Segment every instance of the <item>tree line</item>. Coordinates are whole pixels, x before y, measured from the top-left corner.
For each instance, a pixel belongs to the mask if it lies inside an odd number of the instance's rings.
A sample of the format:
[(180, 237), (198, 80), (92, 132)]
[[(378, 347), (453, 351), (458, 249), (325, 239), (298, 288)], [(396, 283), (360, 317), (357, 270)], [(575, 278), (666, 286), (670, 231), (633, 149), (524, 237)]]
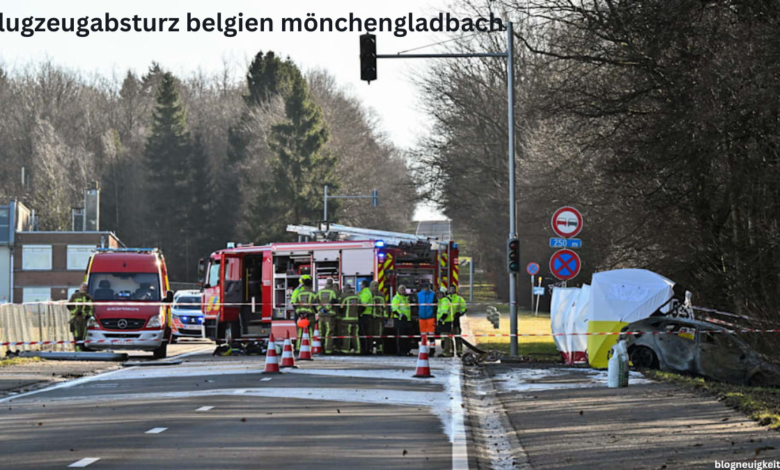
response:
[[(524, 263), (538, 261), (548, 276), (550, 216), (558, 206), (573, 205), (584, 211), (583, 251), (584, 271), (574, 283), (588, 282), (593, 271), (631, 267), (652, 269), (694, 291), (694, 303), (777, 321), (780, 298), (780, 204), (780, 157), (780, 64), (774, 59), (780, 52), (780, 2), (728, 0), (637, 1), (633, 0), (461, 0), (457, 6), (465, 12), (505, 12), (515, 22), (516, 60), (517, 205)], [(419, 180), (426, 188), (426, 197), (441, 204), (459, 232), (467, 238), (478, 262), (489, 270), (505, 295), (505, 240), (508, 234), (506, 72), (503, 60), (438, 61), (420, 80), (434, 124), (433, 132), (416, 148)], [(464, 38), (450, 48), (455, 51), (505, 51), (505, 33)]]
[(13, 69), (0, 67), (0, 173), (0, 199), (16, 198), (37, 211), (40, 230), (70, 230), (71, 207), (81, 205), (83, 190), (93, 180), (101, 186), (101, 230), (113, 230), (127, 246), (159, 246), (166, 256), (173, 281), (194, 281), (198, 259), (231, 241), (260, 244), (294, 239), (285, 230), (289, 223), (317, 224), (322, 218), (322, 186), (328, 184), (332, 193), (366, 194), (377, 187), (381, 200), (381, 211), (355, 201), (329, 205), (329, 219), (340, 223), (387, 230), (407, 230), (416, 199), (411, 173), (400, 151), (384, 135), (374, 115), (323, 70), (303, 72), (291, 58), (281, 58), (273, 52), (260, 52), (252, 59), (242, 80), (234, 77), (229, 66), (212, 75), (201, 72), (179, 77), (155, 62), (141, 76), (130, 70), (120, 78), (96, 74), (88, 75), (48, 62)]

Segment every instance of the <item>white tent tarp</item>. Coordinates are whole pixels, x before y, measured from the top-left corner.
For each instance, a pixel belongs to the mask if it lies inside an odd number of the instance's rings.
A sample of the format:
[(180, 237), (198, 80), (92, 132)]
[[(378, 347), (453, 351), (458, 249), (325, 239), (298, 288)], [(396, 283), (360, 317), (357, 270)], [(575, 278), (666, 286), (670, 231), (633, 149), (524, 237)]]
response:
[(551, 304), (551, 327), (554, 334), (561, 334), (565, 336), (554, 336), (557, 349), (561, 352), (564, 359), (567, 364), (586, 362), (587, 337), (583, 335), (575, 335), (571, 333), (587, 333), (587, 325), (586, 307), (590, 297), (590, 286), (584, 284), (582, 288), (553, 288)]
[(597, 273), (593, 275), (590, 301), (587, 316), (589, 321), (609, 321), (629, 323), (647, 318), (657, 309), (672, 297), (674, 282), (656, 273), (647, 270), (637, 269), (622, 269)]
[[(622, 269), (595, 273), (592, 278), (590, 301), (587, 307), (587, 333), (617, 333), (627, 324), (647, 318), (672, 297), (674, 282), (654, 272), (638, 269)], [(608, 363), (608, 352), (618, 339), (616, 334), (596, 335), (587, 336), (587, 352), (589, 364), (595, 368), (606, 368)]]
[(586, 353), (587, 349), (587, 337), (583, 334), (587, 332), (588, 321), (587, 312), (587, 307), (590, 301), (591, 291), (591, 286), (584, 284), (576, 298), (572, 301), (572, 305), (568, 317), (566, 329), (568, 333), (578, 333), (578, 335), (570, 335), (566, 336), (566, 347), (573, 363), (585, 362), (587, 359)]
[[(557, 287), (552, 289), (551, 306), (551, 328), (553, 334), (565, 334), (567, 331), (567, 325), (569, 322), (569, 313), (571, 309), (573, 299), (577, 299), (580, 293), (580, 288), (559, 288)], [(568, 351), (566, 343), (566, 336), (553, 336), (557, 349), (564, 354)]]

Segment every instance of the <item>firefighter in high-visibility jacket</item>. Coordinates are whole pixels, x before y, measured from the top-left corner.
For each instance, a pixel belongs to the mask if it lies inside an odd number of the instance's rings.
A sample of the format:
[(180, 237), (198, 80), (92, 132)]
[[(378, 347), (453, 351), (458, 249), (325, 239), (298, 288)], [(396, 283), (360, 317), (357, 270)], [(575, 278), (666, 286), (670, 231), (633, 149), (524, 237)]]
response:
[[(372, 281), (370, 285), (370, 290), (372, 295), (373, 311), (374, 316), (372, 326), (371, 335), (379, 337), (383, 335), (383, 323), (386, 317), (386, 313), (387, 309), (385, 305), (385, 300), (384, 296), (378, 289), (378, 285), (377, 281)], [(384, 354), (384, 349), (383, 344), (384, 342), (381, 338), (377, 338), (373, 341), (377, 349), (377, 354)]]
[[(94, 314), (93, 298), (88, 293), (88, 287), (87, 283), (82, 283), (79, 290), (75, 292), (70, 298), (67, 308), (71, 314), (71, 318), (69, 322), (71, 331), (75, 341), (84, 341), (86, 337), (88, 323)], [(77, 343), (75, 347), (76, 351), (87, 351), (89, 350), (85, 345)]]
[[(460, 335), (461, 333), (460, 318), (467, 313), (467, 305), (464, 299), (458, 295), (458, 290), (456, 286), (450, 286), (448, 290), (448, 296), (450, 304), (452, 307), (453, 314), (452, 333), (454, 335)], [(463, 348), (462, 340), (459, 336), (455, 338), (455, 344), (456, 354), (461, 357)]]
[(339, 296), (334, 287), (334, 283), (333, 279), (328, 279), (324, 288), (319, 291), (317, 295), (317, 300), (319, 304), (319, 331), (323, 339), (324, 354), (329, 355), (334, 353), (334, 337), (337, 333), (337, 321), (338, 323), (337, 313), (339, 306)]
[(350, 285), (346, 285), (342, 293), (341, 304), (342, 314), (339, 329), (339, 336), (343, 336), (340, 349), (343, 354), (361, 354), (361, 347), (359, 339), (360, 332), (359, 321), (360, 297), (355, 294), (354, 290)]
[[(308, 330), (309, 341), (311, 341), (313, 337), (314, 324), (315, 320), (315, 309), (317, 302), (317, 295), (312, 289), (312, 281), (310, 276), (302, 276), (303, 282), (301, 289), (297, 291), (293, 305), (295, 309), (296, 317), (296, 322), (304, 319), (308, 321), (308, 326), (304, 329)], [(296, 350), (300, 350), (304, 328), (298, 327), (298, 340), (296, 344)]]
[[(291, 295), (291, 304), (295, 305), (298, 299), (298, 296), (304, 287), (305, 280), (311, 281), (311, 275), (302, 275), (299, 279), (299, 284), (293, 291)], [(311, 287), (311, 282), (309, 284)]]
[[(399, 285), (398, 290), (391, 302), (392, 313), (396, 324), (397, 324), (396, 335), (400, 336), (405, 335), (410, 335), (412, 330), (411, 309), (409, 299), (406, 295), (406, 289), (404, 285)], [(409, 338), (404, 338), (396, 337), (397, 355), (402, 356), (410, 355), (410, 342)]]
[[(373, 320), (373, 295), (370, 289), (368, 280), (361, 281), (361, 289), (359, 293), (360, 303), (359, 327), (362, 335), (373, 335), (373, 330), (372, 326)], [(361, 338), (361, 353), (367, 355), (373, 352), (373, 338)]]

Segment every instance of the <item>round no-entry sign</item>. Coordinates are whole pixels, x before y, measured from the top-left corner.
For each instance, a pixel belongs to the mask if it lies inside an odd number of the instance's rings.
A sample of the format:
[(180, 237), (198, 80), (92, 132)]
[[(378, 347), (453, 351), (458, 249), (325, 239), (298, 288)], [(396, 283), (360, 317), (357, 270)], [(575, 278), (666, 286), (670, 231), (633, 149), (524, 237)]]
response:
[(580, 212), (575, 208), (566, 206), (559, 209), (554, 213), (551, 222), (552, 228), (555, 233), (561, 237), (568, 238), (576, 236), (583, 229), (583, 218)]
[(558, 279), (564, 281), (572, 279), (578, 275), (581, 269), (581, 261), (576, 252), (566, 249), (562, 249), (553, 254), (550, 260), (550, 269), (553, 275)]
[(532, 262), (527, 265), (527, 273), (531, 275), (534, 275), (538, 273), (540, 267), (538, 263)]

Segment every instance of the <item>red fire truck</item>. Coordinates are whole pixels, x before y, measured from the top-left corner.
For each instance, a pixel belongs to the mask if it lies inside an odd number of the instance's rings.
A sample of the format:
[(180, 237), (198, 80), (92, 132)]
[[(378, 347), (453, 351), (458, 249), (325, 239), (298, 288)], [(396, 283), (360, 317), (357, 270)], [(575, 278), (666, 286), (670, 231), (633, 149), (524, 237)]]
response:
[(324, 224), (320, 227), (304, 226), (288, 226), (288, 231), (298, 234), (299, 242), (275, 243), (263, 246), (244, 245), (232, 246), (215, 252), (200, 262), (200, 281), (203, 287), (203, 309), (206, 337), (221, 343), (232, 343), (251, 338), (267, 338), (273, 330), (275, 338), (284, 338), (288, 332), (291, 338), (296, 337), (294, 310), (290, 301), (293, 290), (298, 286), (300, 277), (309, 274), (312, 278), (315, 291), (321, 289), (330, 278), (341, 288), (349, 284), (358, 290), (362, 280), (375, 280), (388, 303), (400, 284), (415, 294), (426, 281), (435, 288), (458, 284), (458, 247), (456, 242), (432, 240), (422, 236), (349, 227), (333, 224)]

